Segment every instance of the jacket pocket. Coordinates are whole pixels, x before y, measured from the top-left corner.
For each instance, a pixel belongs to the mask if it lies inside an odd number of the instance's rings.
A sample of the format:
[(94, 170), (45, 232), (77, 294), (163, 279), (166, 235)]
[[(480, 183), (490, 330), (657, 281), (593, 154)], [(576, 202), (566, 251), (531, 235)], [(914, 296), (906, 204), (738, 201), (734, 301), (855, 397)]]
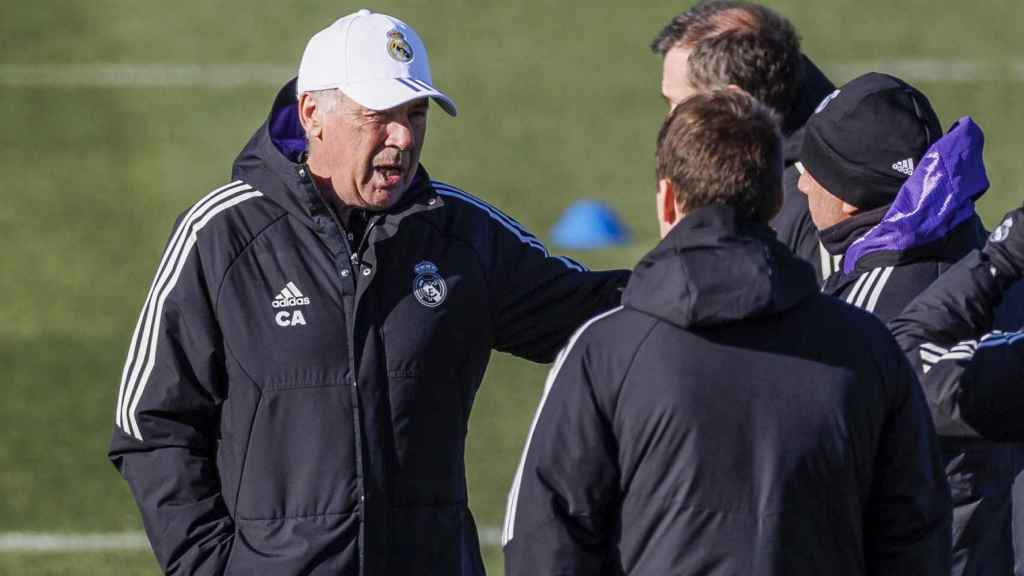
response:
[(266, 388), (254, 416), (240, 482), (235, 518), (246, 521), (312, 517), (333, 514), (350, 514), (355, 510), (358, 499), (356, 472), (353, 408), (350, 387), (342, 385)]
[(357, 514), (328, 514), (310, 517), (262, 520), (243, 520), (238, 522), (232, 550), (224, 576), (301, 574), (312, 576), (356, 576), (359, 571), (358, 546), (359, 521)]

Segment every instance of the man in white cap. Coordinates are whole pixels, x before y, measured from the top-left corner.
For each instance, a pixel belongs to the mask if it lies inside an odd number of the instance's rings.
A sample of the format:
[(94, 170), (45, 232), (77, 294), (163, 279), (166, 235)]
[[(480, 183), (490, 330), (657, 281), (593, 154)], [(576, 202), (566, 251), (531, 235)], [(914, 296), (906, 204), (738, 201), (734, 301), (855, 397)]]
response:
[(446, 574), (483, 574), (476, 531), (468, 506), (464, 467), (465, 439), (470, 411), (492, 348), (540, 362), (550, 361), (580, 323), (618, 304), (626, 272), (590, 272), (571, 260), (549, 256), (543, 245), (514, 220), (478, 198), (429, 177), (420, 163), (430, 99), (452, 116), (456, 104), (434, 85), (424, 45), (414, 30), (397, 19), (363, 10), (339, 20), (309, 40), (297, 77), (280, 91), (267, 122), (258, 130), (235, 162), (232, 182), (213, 191), (179, 217), (139, 319), (120, 383), (110, 457), (131, 486), (160, 566), (169, 574)]

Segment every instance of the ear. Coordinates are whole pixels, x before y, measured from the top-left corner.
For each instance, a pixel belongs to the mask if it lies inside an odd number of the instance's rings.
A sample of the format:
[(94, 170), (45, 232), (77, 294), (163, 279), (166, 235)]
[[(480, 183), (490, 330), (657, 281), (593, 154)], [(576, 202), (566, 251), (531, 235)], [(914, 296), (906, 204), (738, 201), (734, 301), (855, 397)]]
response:
[(663, 231), (671, 227), (677, 222), (678, 218), (676, 203), (677, 197), (677, 193), (671, 180), (667, 178), (658, 179), (658, 183), (657, 204), (659, 225)]
[(318, 111), (316, 100), (307, 93), (303, 93), (299, 98), (298, 103), (298, 112), (299, 120), (309, 140), (320, 138), (323, 128)]

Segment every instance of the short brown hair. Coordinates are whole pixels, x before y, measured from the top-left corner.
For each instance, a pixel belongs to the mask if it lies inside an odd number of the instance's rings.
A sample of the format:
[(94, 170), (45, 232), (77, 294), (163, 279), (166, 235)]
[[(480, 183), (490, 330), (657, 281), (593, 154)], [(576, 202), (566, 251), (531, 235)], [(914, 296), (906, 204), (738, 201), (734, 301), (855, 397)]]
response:
[(782, 202), (783, 151), (777, 116), (770, 108), (745, 92), (733, 88), (695, 95), (679, 104), (664, 121), (658, 136), (656, 152), (656, 174), (659, 180), (666, 178), (672, 182), (677, 194), (677, 205), (681, 211), (689, 212), (705, 206), (724, 205), (734, 207), (743, 217), (756, 222), (766, 223), (778, 212)]
[(715, 0), (700, 3), (672, 19), (655, 38), (651, 45), (652, 50), (663, 56), (677, 46), (692, 50), (687, 62), (689, 82), (702, 91), (736, 85), (767, 104), (780, 114), (787, 115), (795, 101), (805, 71), (799, 37), (791, 23), (784, 17), (766, 7), (754, 3), (730, 0)]

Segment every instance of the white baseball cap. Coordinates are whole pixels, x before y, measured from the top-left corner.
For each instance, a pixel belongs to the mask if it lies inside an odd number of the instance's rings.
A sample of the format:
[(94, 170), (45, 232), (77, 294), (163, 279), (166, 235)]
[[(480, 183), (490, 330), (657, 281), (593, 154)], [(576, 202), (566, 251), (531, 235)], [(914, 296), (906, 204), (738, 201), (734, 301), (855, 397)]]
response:
[(458, 114), (455, 103), (446, 95), (433, 86), (427, 51), (418, 34), (407, 24), (395, 18), (364, 9), (339, 19), (313, 36), (309, 41), (302, 56), (297, 79), (297, 95), (312, 91), (336, 88), (361, 105), (372, 110), (386, 110), (418, 98), (431, 97), (451, 116)]

